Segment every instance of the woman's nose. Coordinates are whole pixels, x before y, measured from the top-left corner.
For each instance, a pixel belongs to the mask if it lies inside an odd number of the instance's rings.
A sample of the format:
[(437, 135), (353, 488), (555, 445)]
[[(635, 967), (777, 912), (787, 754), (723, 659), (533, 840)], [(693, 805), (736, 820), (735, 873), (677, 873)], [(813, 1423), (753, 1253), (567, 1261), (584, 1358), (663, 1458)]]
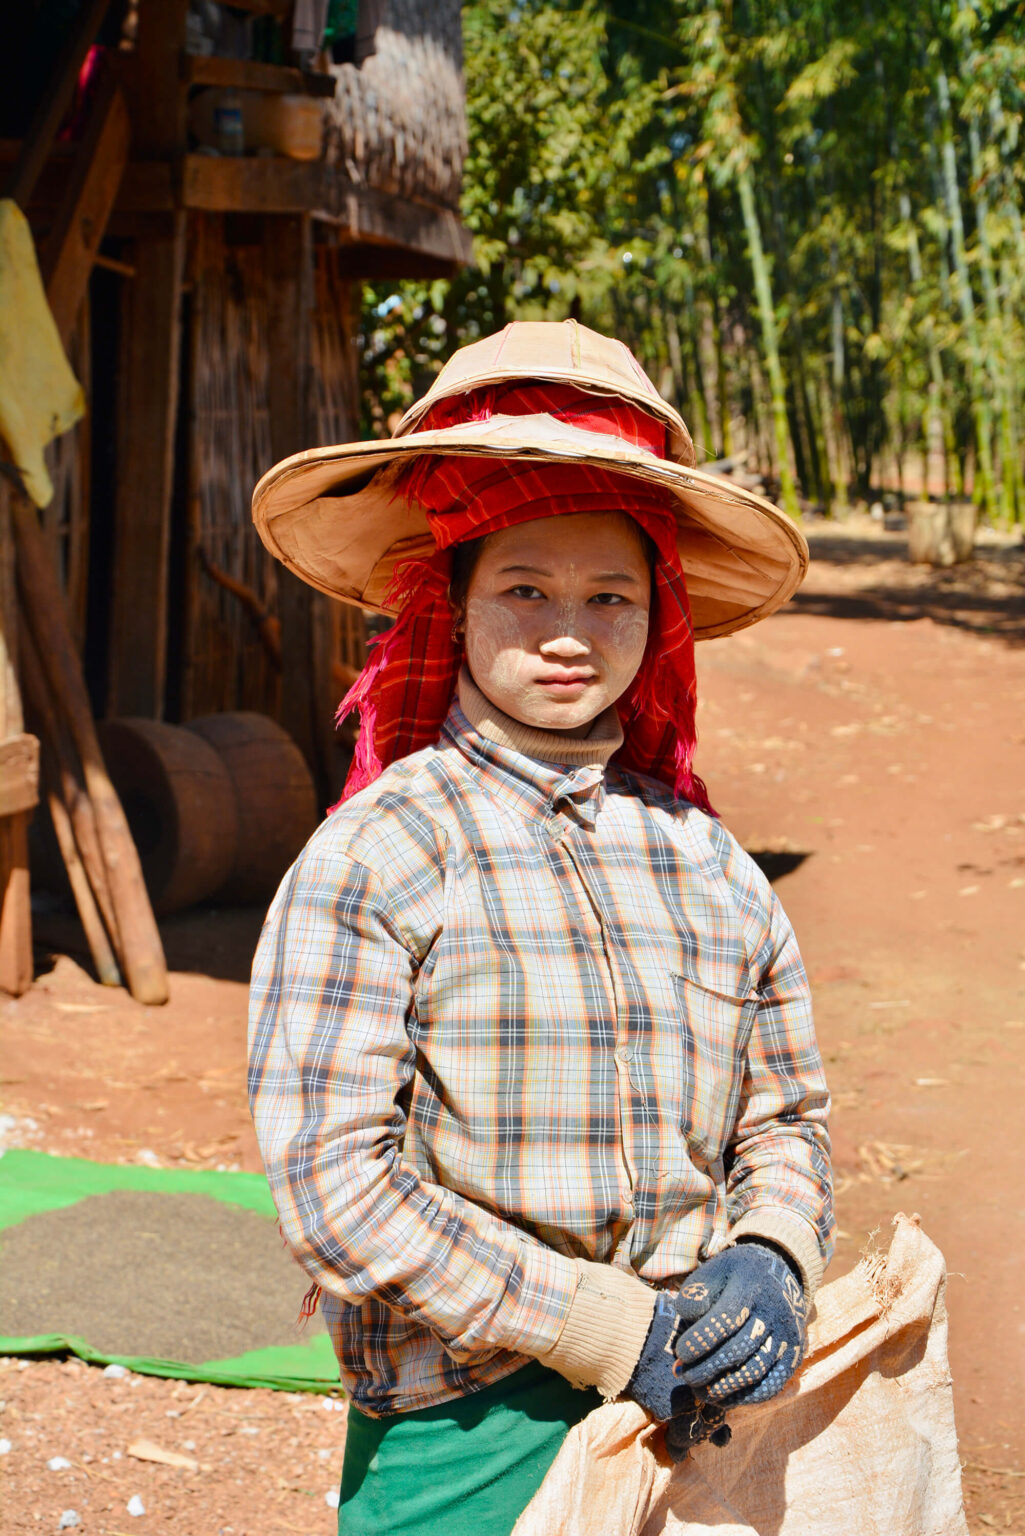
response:
[(574, 634), (566, 633), (541, 642), (539, 648), (542, 655), (567, 659), (574, 659), (589, 653), (590, 647), (588, 643)]

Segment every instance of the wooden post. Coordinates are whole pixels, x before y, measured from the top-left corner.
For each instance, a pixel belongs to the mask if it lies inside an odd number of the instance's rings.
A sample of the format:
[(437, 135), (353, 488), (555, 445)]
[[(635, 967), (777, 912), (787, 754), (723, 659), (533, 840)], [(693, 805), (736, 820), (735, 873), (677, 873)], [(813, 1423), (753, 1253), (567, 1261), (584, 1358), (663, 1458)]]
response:
[(172, 215), (166, 233), (138, 240), (134, 255), (135, 278), (127, 285), (122, 352), (118, 439), (118, 475), (115, 510), (115, 545), (111, 611), (111, 638), (107, 712), (113, 716), (135, 715), (159, 719), (163, 714), (166, 662), (169, 545), (181, 344), (181, 294), (185, 241), (185, 214)]
[(180, 155), (185, 147), (187, 102), (181, 67), (185, 49), (188, 0), (141, 0), (138, 12), (138, 30), (132, 70), (132, 124), (137, 156), (141, 159), (169, 159)]
[(20, 693), (16, 673), (16, 619), (13, 545), (8, 486), (0, 482), (0, 989), (18, 997), (32, 985), (33, 973), (28, 848), (28, 828), (37, 795), (38, 745), (34, 738), (24, 736)]
[[(311, 339), (314, 292), (312, 221), (308, 215), (264, 218), (264, 246), (270, 303), (267, 332), (269, 357), (268, 385), (271, 445), (275, 460), (310, 447), (313, 417), (311, 385)], [(278, 611), (281, 624), (282, 688), (282, 724), (299, 746), (312, 770), (321, 800), (326, 792), (326, 765), (323, 760), (318, 721), (324, 705), (323, 669), (326, 661), (323, 643), (319, 643), (316, 592), (282, 567), (278, 572)]]

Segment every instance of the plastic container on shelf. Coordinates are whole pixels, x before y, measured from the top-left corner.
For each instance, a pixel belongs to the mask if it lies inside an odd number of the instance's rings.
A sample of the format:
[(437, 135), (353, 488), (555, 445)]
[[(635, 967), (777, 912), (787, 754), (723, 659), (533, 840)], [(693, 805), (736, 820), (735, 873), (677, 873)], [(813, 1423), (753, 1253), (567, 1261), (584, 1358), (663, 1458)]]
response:
[(322, 154), (324, 127), (323, 101), (307, 95), (224, 89), (212, 87), (195, 93), (189, 105), (189, 128), (200, 148), (226, 155), (238, 155), (262, 150), (301, 161), (318, 160)]

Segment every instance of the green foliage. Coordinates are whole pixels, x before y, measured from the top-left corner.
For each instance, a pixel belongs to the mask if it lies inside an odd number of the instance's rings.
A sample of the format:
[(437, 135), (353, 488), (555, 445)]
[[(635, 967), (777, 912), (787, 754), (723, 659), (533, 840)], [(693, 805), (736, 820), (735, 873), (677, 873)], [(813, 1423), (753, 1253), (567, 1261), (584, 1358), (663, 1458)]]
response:
[(463, 8), (470, 151), (464, 178), (463, 217), (475, 236), (475, 265), (449, 283), (373, 285), (366, 292), (367, 427), (384, 431), (455, 348), (516, 318), (577, 318), (626, 341), (689, 421), (705, 457), (741, 442), (753, 464), (776, 473), (785, 499), (791, 466), (805, 497), (827, 504), (853, 490), (863, 495), (939, 444), (950, 490), (974, 467), (977, 492), (998, 516), (1023, 516), (1021, 457), (1025, 339), (1025, 157), (1019, 152), (1025, 99), (1025, 27), (1020, 7), (993, 0), (871, 0), (853, 8), (816, 0), (795, 7), (776, 0), (580, 0), (474, 0)]

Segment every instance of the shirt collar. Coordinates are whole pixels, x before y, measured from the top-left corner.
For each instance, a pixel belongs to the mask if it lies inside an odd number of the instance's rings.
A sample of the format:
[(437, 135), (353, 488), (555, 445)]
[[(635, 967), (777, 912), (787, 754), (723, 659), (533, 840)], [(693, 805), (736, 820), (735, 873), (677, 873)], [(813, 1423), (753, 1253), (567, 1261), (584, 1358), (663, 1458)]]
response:
[[(452, 704), (442, 730), (443, 743), (446, 738), (479, 770), (487, 788), (530, 819), (558, 819), (563, 817), (592, 828), (605, 798), (604, 761), (621, 744), (622, 733), (617, 714), (614, 729), (603, 713), (594, 724), (602, 727), (595, 736), (576, 740), (523, 727), (495, 709), (476, 688), (464, 669), (468, 689), (461, 678), (458, 693)], [(544, 751), (558, 751), (560, 760), (538, 756), (522, 749), (532, 744)], [(579, 748), (589, 742), (591, 751), (580, 753)], [(566, 754), (565, 746), (579, 749)], [(467, 704), (477, 718), (470, 719)], [(614, 744), (605, 747), (615, 735)]]

